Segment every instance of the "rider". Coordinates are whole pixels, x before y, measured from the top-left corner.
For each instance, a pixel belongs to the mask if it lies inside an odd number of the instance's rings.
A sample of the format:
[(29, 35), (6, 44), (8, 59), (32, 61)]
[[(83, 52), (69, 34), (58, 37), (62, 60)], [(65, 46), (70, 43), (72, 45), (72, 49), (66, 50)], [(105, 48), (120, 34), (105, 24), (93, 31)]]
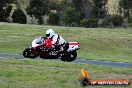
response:
[(67, 50), (69, 46), (69, 44), (63, 39), (64, 38), (54, 32), (52, 29), (48, 29), (47, 31), (46, 29), (46, 38), (51, 39), (52, 39), (52, 44), (51, 49), (53, 49), (58, 46), (59, 46), (61, 51)]

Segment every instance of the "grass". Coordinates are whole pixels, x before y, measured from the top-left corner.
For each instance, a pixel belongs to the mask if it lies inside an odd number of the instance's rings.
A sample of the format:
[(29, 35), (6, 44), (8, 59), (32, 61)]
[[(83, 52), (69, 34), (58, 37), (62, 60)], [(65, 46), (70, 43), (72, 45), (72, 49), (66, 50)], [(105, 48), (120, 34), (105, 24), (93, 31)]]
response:
[[(130, 68), (115, 68), (104, 66), (100, 66), (85, 64), (69, 63), (64, 62), (60, 61), (48, 60), (38, 60), (24, 59), (20, 59), (7, 58), (3, 59), (0, 59), (0, 87), (3, 88), (69, 88), (81, 88), (81, 86), (78, 80), (81, 75), (81, 69), (83, 66), (85, 70), (89, 72), (89, 78), (92, 79), (125, 79), (132, 80), (132, 69)], [(102, 88), (116, 88), (120, 87), (123, 88), (127, 88), (125, 87), (127, 86), (89, 86), (89, 88), (93, 87)], [(128, 86), (127, 87), (130, 88), (132, 87), (132, 85)]]
[[(50, 26), (38, 25), (18, 24), (0, 23), (0, 53), (5, 53), (22, 54), (22, 52), (25, 48), (30, 46), (33, 39), (35, 37), (39, 35), (44, 35), (46, 29), (50, 28), (54, 28), (55, 32), (61, 35), (68, 41), (78, 41), (80, 44), (81, 48), (78, 52), (78, 58), (83, 59), (105, 60), (114, 61), (132, 62), (131, 58), (132, 56), (132, 30), (126, 29), (112, 29), (96, 28), (98, 29), (84, 28), (66, 27)], [(100, 66), (89, 64), (68, 63), (60, 61), (54, 60), (39, 60), (23, 59), (7, 58), (3, 58), (5, 59), (0, 59), (0, 87), (3, 88), (68, 88), (66, 87), (73, 88), (81, 88), (81, 84), (80, 86), (78, 79), (81, 75), (81, 68), (84, 67), (86, 71), (90, 72), (89, 73), (89, 78), (92, 79), (127, 79), (132, 80), (132, 69), (130, 68), (120, 68), (116, 67)], [(122, 87), (122, 88), (126, 87), (131, 88), (132, 86), (132, 85), (128, 86), (95, 86), (93, 87), (102, 88), (111, 88), (116, 87), (114, 88)], [(94, 86), (89, 86), (90, 88)]]
[(9, 53), (22, 54), (22, 52), (25, 48), (30, 46), (32, 41), (34, 38), (35, 37), (39, 35), (43, 35), (44, 36), (46, 29), (51, 28), (57, 33), (63, 36), (65, 40), (70, 41), (76, 41), (80, 43), (81, 48), (78, 52), (78, 57), (79, 59), (102, 60), (113, 61), (128, 62), (132, 62), (132, 30), (129, 30), (132, 28), (127, 29), (121, 28), (110, 29), (106, 28), (88, 28), (70, 27), (66, 27), (52, 26), (38, 25), (20, 24), (14, 24), (4, 23), (0, 23), (0, 53)]

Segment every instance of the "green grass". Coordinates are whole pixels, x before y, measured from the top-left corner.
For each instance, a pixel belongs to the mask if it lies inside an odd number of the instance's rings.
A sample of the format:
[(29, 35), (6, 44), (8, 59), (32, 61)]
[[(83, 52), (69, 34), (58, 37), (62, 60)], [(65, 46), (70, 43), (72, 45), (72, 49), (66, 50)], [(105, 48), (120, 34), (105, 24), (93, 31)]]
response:
[(132, 28), (127, 29), (121, 28), (110, 29), (106, 28), (86, 28), (72, 27), (68, 27), (50, 26), (40, 25), (18, 24), (0, 23), (0, 53), (14, 53), (21, 54), (23, 50), (31, 45), (31, 43), (35, 36), (42, 35), (45, 33), (46, 29), (51, 28), (57, 33), (61, 35), (68, 41), (76, 41), (80, 43), (81, 48), (78, 52), (78, 58), (81, 59), (103, 60), (112, 61), (131, 62), (132, 62), (132, 30), (129, 30)]
[[(89, 72), (89, 78), (92, 79), (125, 79), (132, 80), (132, 69), (130, 68), (116, 68), (104, 66), (99, 66), (87, 64), (83, 64), (71, 63), (53, 60), (40, 60), (22, 59), (17, 59), (9, 58), (11, 59), (6, 58), (4, 59), (0, 59), (0, 87), (3, 88), (69, 88), (81, 88), (81, 86), (78, 80), (81, 76), (81, 70), (83, 66), (85, 70)], [(91, 87), (104, 88), (120, 88), (118, 87), (125, 88), (122, 86), (88, 86), (90, 87), (85, 87), (87, 88)], [(129, 88), (131, 88), (132, 86), (131, 84), (130, 86), (126, 86)]]

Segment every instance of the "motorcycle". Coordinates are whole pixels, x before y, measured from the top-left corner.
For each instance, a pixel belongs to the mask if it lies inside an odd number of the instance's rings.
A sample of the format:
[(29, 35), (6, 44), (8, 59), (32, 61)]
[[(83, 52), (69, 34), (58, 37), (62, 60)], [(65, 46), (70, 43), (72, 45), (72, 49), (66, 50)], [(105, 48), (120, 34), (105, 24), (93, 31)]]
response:
[(35, 38), (32, 42), (32, 43), (31, 47), (26, 48), (23, 52), (23, 56), (26, 58), (30, 58), (35, 59), (37, 57), (39, 57), (43, 59), (62, 59), (60, 60), (70, 62), (76, 59), (77, 55), (77, 50), (81, 49), (80, 48), (80, 46), (78, 42), (68, 42), (67, 46), (68, 44), (68, 46), (67, 50), (61, 51), (60, 50), (61, 47), (59, 46), (51, 49), (52, 44), (52, 40), (51, 39), (47, 39), (43, 37), (37, 37), (39, 38)]

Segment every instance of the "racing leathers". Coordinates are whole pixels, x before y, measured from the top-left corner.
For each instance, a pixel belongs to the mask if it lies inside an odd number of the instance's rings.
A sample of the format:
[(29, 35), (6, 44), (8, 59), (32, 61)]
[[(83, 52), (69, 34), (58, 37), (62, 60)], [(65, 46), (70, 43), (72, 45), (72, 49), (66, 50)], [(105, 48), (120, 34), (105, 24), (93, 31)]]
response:
[(69, 45), (63, 38), (64, 37), (59, 36), (61, 35), (55, 34), (52, 38), (52, 46), (53, 48), (58, 47), (60, 48), (60, 51), (63, 51), (68, 49)]

